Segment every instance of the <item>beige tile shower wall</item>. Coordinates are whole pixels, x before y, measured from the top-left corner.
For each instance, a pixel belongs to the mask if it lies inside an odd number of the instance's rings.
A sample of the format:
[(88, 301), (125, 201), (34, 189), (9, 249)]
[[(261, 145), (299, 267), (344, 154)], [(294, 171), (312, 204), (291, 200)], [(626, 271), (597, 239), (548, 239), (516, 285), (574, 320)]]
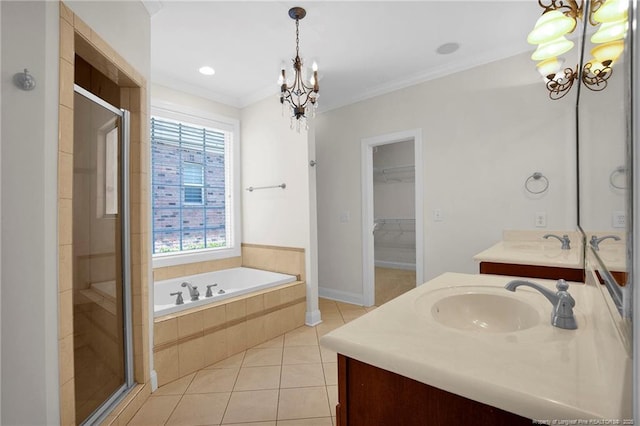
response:
[(304, 282), (296, 282), (197, 308), (188, 312), (161, 317), (154, 322), (154, 366), (157, 373), (159, 386), (189, 374), (206, 366), (304, 325), (306, 306), (306, 287)]
[(303, 248), (296, 248), (273, 246), (242, 243), (242, 266), (289, 274), (298, 276), (301, 281), (306, 281), (305, 262), (305, 253)]
[(233, 268), (242, 266), (242, 257), (232, 257), (230, 258), (192, 263), (166, 267), (156, 268), (153, 269), (153, 276), (154, 282), (169, 279), (204, 273)]
[(72, 288), (73, 284), (72, 233), (72, 198), (73, 178), (73, 106), (74, 62), (74, 17), (72, 12), (61, 3), (60, 8), (59, 91), (59, 132), (58, 155), (58, 241), (59, 247), (58, 278), (59, 366), (60, 392), (60, 424), (71, 425), (75, 424), (75, 402), (73, 317)]
[(148, 176), (146, 172), (149, 168), (148, 149), (148, 122), (146, 80), (96, 33), (61, 2), (60, 7), (60, 44), (58, 178), (58, 233), (59, 255), (58, 263), (59, 323), (60, 422), (63, 426), (77, 424), (75, 417), (75, 395), (73, 349), (73, 301), (72, 290), (74, 267), (72, 256), (72, 185), (73, 181), (74, 59), (76, 54), (80, 55), (94, 67), (117, 83), (121, 89), (121, 107), (129, 110), (131, 135), (130, 158), (131, 240), (132, 254), (131, 265), (133, 301), (134, 379), (140, 384), (109, 417), (107, 424), (126, 424), (150, 393), (148, 356), (148, 330), (146, 326), (148, 317), (148, 286), (150, 278), (148, 272), (149, 247), (148, 240)]

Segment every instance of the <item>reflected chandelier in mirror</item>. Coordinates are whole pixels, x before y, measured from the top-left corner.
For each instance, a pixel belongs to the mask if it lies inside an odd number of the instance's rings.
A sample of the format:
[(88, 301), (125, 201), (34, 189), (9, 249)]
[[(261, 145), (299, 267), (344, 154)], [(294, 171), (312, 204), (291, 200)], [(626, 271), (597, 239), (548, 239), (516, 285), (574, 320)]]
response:
[[(537, 21), (534, 28), (526, 38), (529, 43), (538, 46), (531, 58), (538, 62), (537, 67), (543, 77), (551, 99), (556, 100), (565, 96), (578, 78), (591, 91), (603, 91), (607, 86), (607, 81), (612, 75), (612, 67), (624, 50), (624, 39), (628, 30), (628, 2), (623, 0), (595, 0), (580, 2), (573, 0), (550, 0), (549, 4), (544, 4), (542, 0), (537, 1), (544, 10), (542, 15)], [(567, 35), (573, 33), (577, 26), (577, 22), (587, 14), (588, 19), (584, 27), (586, 33), (588, 27), (598, 27), (597, 31), (589, 39), (594, 46), (591, 50), (591, 58), (581, 66), (562, 68), (566, 58), (559, 56), (572, 51), (575, 42), (565, 39)]]

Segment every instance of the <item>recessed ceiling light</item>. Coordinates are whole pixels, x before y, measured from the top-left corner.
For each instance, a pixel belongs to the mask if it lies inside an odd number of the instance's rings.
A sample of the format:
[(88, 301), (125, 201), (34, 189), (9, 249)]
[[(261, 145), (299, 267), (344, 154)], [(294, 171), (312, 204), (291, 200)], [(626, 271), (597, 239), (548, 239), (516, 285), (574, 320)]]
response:
[(199, 72), (204, 75), (210, 76), (215, 74), (215, 70), (211, 67), (207, 66), (202, 66), (204, 67), (199, 68)]
[(436, 49), (436, 52), (443, 55), (450, 54), (458, 50), (460, 46), (458, 43), (452, 42), (447, 43), (443, 44)]

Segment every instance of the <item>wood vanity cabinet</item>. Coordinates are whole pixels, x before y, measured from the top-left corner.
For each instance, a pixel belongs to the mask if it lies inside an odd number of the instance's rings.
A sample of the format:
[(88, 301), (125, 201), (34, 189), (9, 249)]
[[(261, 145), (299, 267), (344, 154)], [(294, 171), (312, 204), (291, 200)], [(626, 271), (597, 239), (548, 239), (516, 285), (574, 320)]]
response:
[(484, 426), (508, 426), (531, 425), (531, 420), (503, 410), (471, 400), (345, 356), (338, 353), (338, 404), (336, 408), (337, 426), (459, 426), (463, 425)]
[(577, 269), (558, 267), (527, 265), (505, 263), (489, 262), (480, 262), (479, 270), (481, 274), (488, 274), (547, 279), (564, 279), (568, 281), (580, 282), (584, 282), (584, 269)]

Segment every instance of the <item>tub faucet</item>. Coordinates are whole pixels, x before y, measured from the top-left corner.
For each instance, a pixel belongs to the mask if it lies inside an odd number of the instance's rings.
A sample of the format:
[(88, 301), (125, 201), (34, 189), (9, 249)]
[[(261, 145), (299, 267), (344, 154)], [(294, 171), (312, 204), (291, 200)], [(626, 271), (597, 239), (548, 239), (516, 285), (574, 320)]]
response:
[(562, 244), (561, 250), (568, 250), (571, 248), (570, 245), (570, 240), (567, 234), (563, 234), (562, 238), (554, 234), (547, 234), (542, 237), (545, 239), (547, 239), (551, 237), (554, 238), (558, 239)]
[(191, 283), (187, 282), (182, 282), (181, 286), (184, 287), (188, 287), (189, 292), (191, 299), (191, 301), (195, 301), (199, 300), (199, 295), (200, 295), (197, 289), (197, 286), (192, 286)]
[(215, 283), (213, 284), (207, 285), (207, 290), (205, 296), (206, 297), (212, 297), (213, 295), (211, 288), (212, 287), (214, 287), (218, 285), (219, 284)]
[(599, 245), (602, 241), (607, 239), (610, 238), (616, 241), (620, 241), (620, 237), (619, 237), (615, 235), (609, 235), (598, 238), (597, 236), (593, 235), (592, 236), (590, 242), (590, 244), (596, 252), (597, 251), (599, 250)]
[(185, 304), (184, 303), (182, 295), (182, 291), (177, 291), (179, 292), (170, 293), (170, 296), (177, 296), (175, 305), (176, 304), (177, 305)]
[(552, 291), (535, 283), (524, 280), (513, 280), (506, 284), (505, 288), (510, 291), (515, 292), (516, 288), (520, 286), (527, 286), (536, 289), (546, 297), (550, 301), (553, 306), (551, 317), (551, 324), (556, 327), (564, 329), (577, 329), (577, 324), (573, 312), (573, 308), (575, 305), (575, 301), (568, 291), (569, 286), (564, 279), (559, 279), (556, 284), (557, 292)]

